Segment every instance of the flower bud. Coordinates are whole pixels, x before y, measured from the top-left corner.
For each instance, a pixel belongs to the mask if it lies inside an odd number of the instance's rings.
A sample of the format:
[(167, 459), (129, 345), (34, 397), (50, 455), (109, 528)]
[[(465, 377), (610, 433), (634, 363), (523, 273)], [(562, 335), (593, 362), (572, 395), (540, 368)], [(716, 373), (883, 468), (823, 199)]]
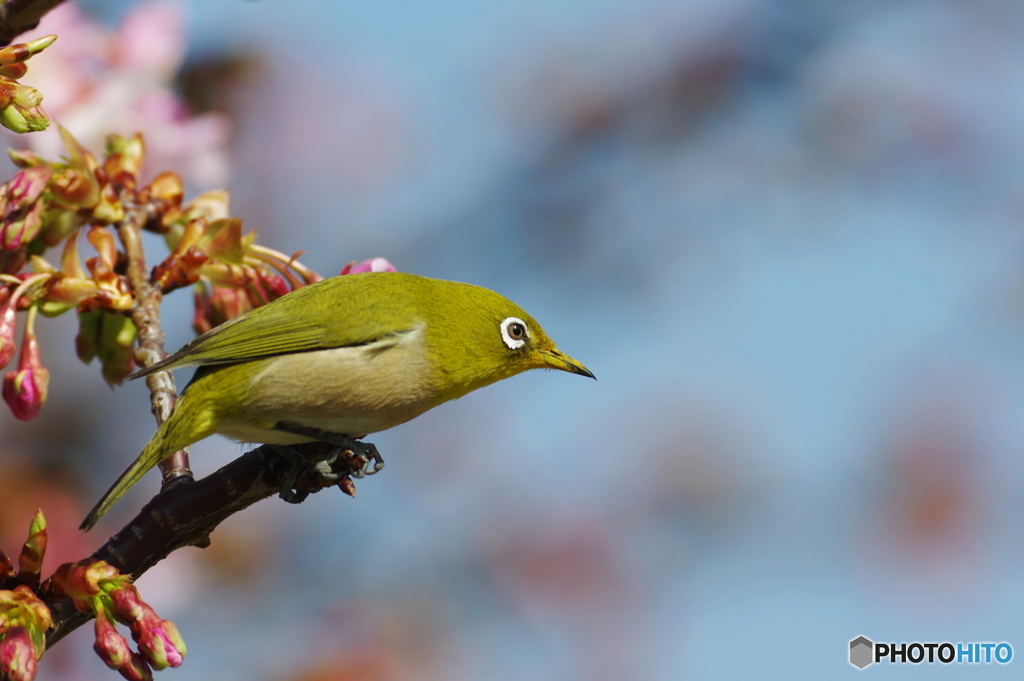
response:
[(141, 133), (136, 133), (132, 138), (126, 138), (120, 135), (111, 135), (107, 141), (107, 156), (103, 164), (103, 169), (112, 183), (119, 186), (127, 186), (133, 188), (137, 185), (138, 177), (145, 152), (145, 147)]
[(381, 272), (398, 271), (387, 259), (380, 257), (376, 257), (357, 263), (353, 261), (349, 263), (341, 270), (340, 275), (354, 274), (368, 272)]
[(222, 287), (200, 281), (195, 290), (195, 301), (196, 315), (193, 322), (193, 327), (198, 333), (202, 333), (252, 309), (252, 304), (244, 289)]
[(102, 374), (104, 378), (111, 386), (120, 384), (134, 369), (133, 353), (137, 334), (137, 329), (131, 319), (125, 315), (104, 313), (101, 321), (99, 343), (96, 353), (102, 364)]
[(101, 608), (96, 612), (95, 623), (95, 635), (94, 650), (103, 662), (113, 669), (121, 669), (130, 658), (131, 652), (128, 642), (116, 629), (115, 625), (106, 609)]
[(93, 226), (87, 233), (87, 239), (97, 251), (100, 259), (94, 264), (89, 264), (94, 276), (101, 273), (113, 271), (117, 263), (119, 255), (115, 238), (108, 229), (98, 226)]
[(42, 102), (43, 98), (42, 94), (35, 88), (20, 83), (15, 86), (13, 103), (24, 110), (32, 107), (36, 107)]
[(34, 55), (40, 52), (50, 45), (57, 39), (57, 35), (49, 35), (44, 37), (32, 40), (25, 43), (20, 43), (3, 47), (0, 51), (0, 65), (8, 65), (25, 61)]
[(157, 176), (148, 186), (150, 197), (156, 200), (176, 206), (180, 205), (184, 196), (184, 188), (182, 179), (176, 174), (172, 172), (166, 171)]
[(79, 329), (75, 339), (76, 356), (85, 364), (89, 364), (96, 355), (100, 334), (103, 313), (99, 311), (80, 312), (78, 317)]
[[(0, 124), (17, 133), (36, 132), (44, 130), (49, 126), (49, 118), (41, 106), (36, 105), (28, 107), (19, 106), (16, 102), (18, 98), (16, 95), (16, 101), (0, 110)], [(26, 89), (31, 90), (37, 94), (41, 100), (42, 96), (33, 88), (19, 84), (19, 89)], [(21, 100), (31, 99), (29, 95), (22, 94)]]
[(13, 80), (17, 80), (24, 76), (27, 72), (27, 65), (21, 61), (16, 63), (2, 66), (0, 66), (0, 76)]
[(35, 152), (28, 150), (19, 150), (9, 149), (8, 154), (13, 163), (20, 168), (27, 168), (33, 166), (46, 164)]
[(224, 189), (204, 192), (196, 197), (188, 204), (188, 210), (192, 217), (204, 217), (209, 221), (230, 218), (229, 193)]
[(96, 560), (76, 563), (65, 563), (58, 567), (52, 578), (54, 588), (61, 594), (73, 599), (77, 608), (84, 612), (93, 612), (92, 599), (104, 592), (122, 587), (130, 582), (130, 578), (119, 574), (116, 568), (103, 561)]
[(154, 612), (154, 617), (141, 620), (138, 625), (132, 627), (133, 637), (138, 643), (140, 652), (144, 659), (156, 670), (160, 670), (170, 667), (180, 667), (188, 650), (176, 626), (172, 621), (160, 619)]
[(67, 239), (71, 232), (85, 224), (86, 218), (80, 215), (76, 211), (60, 207), (53, 207), (52, 201), (48, 201), (45, 205), (49, 206), (42, 211), (42, 226), (37, 237), (46, 247), (54, 247)]
[(20, 585), (9, 591), (0, 591), (0, 679), (25, 679), (30, 681), (35, 675), (38, 662), (45, 649), (45, 635), (52, 622), (50, 610), (28, 586)]
[[(95, 282), (90, 279), (84, 279), (68, 277), (54, 277), (47, 288), (45, 303), (61, 304), (61, 313), (95, 296), (100, 291)], [(40, 310), (46, 315), (47, 309)], [(56, 316), (56, 314), (50, 314), (49, 316)]]
[(95, 637), (94, 650), (103, 662), (109, 667), (118, 671), (122, 676), (130, 681), (148, 681), (152, 679), (152, 671), (149, 665), (141, 655), (130, 649), (127, 639), (117, 632), (114, 622), (106, 608), (99, 608), (96, 612)]
[(86, 171), (72, 167), (67, 167), (58, 170), (54, 176), (51, 185), (51, 189), (54, 202), (71, 209), (84, 208), (91, 208), (98, 202), (100, 189), (98, 182), (92, 174)]
[(253, 307), (258, 307), (273, 301), (290, 292), (290, 288), (284, 278), (275, 272), (269, 271), (261, 267), (255, 267), (249, 274), (250, 282), (248, 288), (250, 302)]
[(11, 181), (3, 186), (3, 209), (0, 221), (0, 249), (13, 250), (31, 241), (39, 231), (42, 225), (42, 203), (39, 199), (49, 182), (53, 172), (47, 165), (28, 167), (17, 173)]
[(27, 421), (35, 418), (45, 402), (48, 386), (49, 372), (41, 367), (27, 366), (16, 371), (8, 372), (5, 377), (2, 390), (2, 396), (16, 418)]
[(92, 221), (99, 224), (108, 225), (124, 219), (124, 210), (113, 184), (103, 184), (100, 189), (99, 202), (92, 209)]
[(33, 587), (38, 585), (44, 556), (46, 551), (48, 536), (45, 518), (41, 510), (37, 511), (31, 523), (28, 538), (22, 549), (19, 558), (19, 579), (23, 584)]
[(7, 373), (3, 381), (2, 396), (14, 415), (20, 420), (32, 420), (37, 416), (46, 399), (49, 379), (49, 372), (41, 365), (39, 346), (32, 328), (35, 308), (30, 311), (23, 338), (18, 369)]
[(0, 679), (7, 681), (33, 681), (38, 667), (38, 661), (30, 634), (27, 628), (23, 626), (16, 626), (0, 632)]
[(0, 327), (0, 370), (8, 365), (15, 354), (16, 346), (14, 339), (16, 331), (17, 318), (16, 311), (16, 300), (9, 300), (10, 288), (0, 289)]
[(178, 668), (182, 663), (187, 650), (174, 622), (160, 618), (149, 605), (142, 601), (135, 587), (130, 585), (110, 592), (113, 613), (116, 618), (128, 624), (134, 639), (139, 645), (139, 651), (149, 664), (156, 670), (161, 670), (169, 666)]
[(241, 220), (236, 218), (214, 220), (208, 223), (203, 235), (198, 242), (200, 249), (210, 258), (237, 264), (241, 263), (244, 255), (242, 243), (242, 227)]
[(138, 653), (134, 651), (130, 651), (130, 655), (127, 664), (118, 669), (119, 673), (128, 681), (152, 681), (152, 671), (149, 665), (143, 657)]

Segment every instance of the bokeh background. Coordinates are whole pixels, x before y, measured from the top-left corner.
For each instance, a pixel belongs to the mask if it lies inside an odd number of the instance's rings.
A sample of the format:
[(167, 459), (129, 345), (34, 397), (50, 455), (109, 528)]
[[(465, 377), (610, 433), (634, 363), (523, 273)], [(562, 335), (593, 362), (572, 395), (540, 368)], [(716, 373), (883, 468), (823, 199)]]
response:
[[(33, 35), (56, 31), (62, 39), (32, 63), (26, 82), (41, 87), (50, 113), (94, 147), (106, 132), (144, 129), (154, 163), (184, 172), (190, 193), (227, 185), (235, 213), (268, 244), (329, 275), (351, 260), (384, 255), (402, 270), (487, 285), (525, 306), (599, 381), (540, 371), (503, 382), (373, 438), (390, 465), (381, 476), (359, 483), (357, 500), (325, 492), (296, 507), (268, 500), (225, 523), (207, 550), (182, 550), (139, 581), (144, 595), (179, 625), (191, 649), (183, 668), (163, 673), (173, 679), (565, 681), (836, 678), (850, 674), (916, 679), (936, 671), (926, 665), (856, 670), (847, 663), (848, 642), (860, 634), (877, 641), (1008, 641), (1017, 653), (1011, 667), (950, 667), (956, 678), (1010, 677), (1024, 654), (1024, 489), (1024, 6), (1014, 0), (813, 2), (808, 0), (485, 0), (128, 3), (91, 0), (56, 11)], [(52, 532), (49, 566), (87, 554), (157, 489), (155, 474), (88, 537), (74, 530), (86, 510), (153, 433), (145, 386), (131, 383), (113, 392), (72, 354), (73, 319), (41, 322), (51, 398), (39, 419), (26, 425), (0, 412), (0, 538), (14, 552), (37, 505), (45, 508)], [(112, 679), (91, 650), (91, 632), (83, 628), (44, 657), (40, 679)], [(190, 295), (170, 296), (164, 313), (172, 349), (190, 338)], [(225, 439), (195, 446), (197, 472), (209, 473), (243, 450)], [(31, 144), (57, 152), (41, 135)]]

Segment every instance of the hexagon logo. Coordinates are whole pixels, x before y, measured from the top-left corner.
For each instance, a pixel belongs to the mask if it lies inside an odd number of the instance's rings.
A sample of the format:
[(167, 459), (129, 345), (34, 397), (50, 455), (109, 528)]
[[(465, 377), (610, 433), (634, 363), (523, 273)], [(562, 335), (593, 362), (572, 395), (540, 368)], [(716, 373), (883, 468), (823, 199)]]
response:
[(863, 669), (873, 663), (873, 642), (862, 635), (850, 641), (849, 662), (859, 669)]

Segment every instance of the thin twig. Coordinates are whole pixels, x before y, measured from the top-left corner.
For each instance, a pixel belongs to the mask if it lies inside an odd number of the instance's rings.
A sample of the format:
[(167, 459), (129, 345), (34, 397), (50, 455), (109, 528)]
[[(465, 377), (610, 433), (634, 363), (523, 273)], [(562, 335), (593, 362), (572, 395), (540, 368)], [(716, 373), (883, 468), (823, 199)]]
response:
[[(149, 218), (148, 210), (136, 203), (128, 191), (122, 193), (122, 204), (125, 208), (125, 216), (117, 229), (127, 257), (127, 274), (135, 296), (135, 303), (129, 313), (132, 320), (138, 331), (138, 347), (135, 354), (136, 362), (143, 367), (148, 367), (166, 357), (159, 308), (162, 297), (160, 290), (150, 280), (145, 263), (145, 255), (140, 236), (143, 227)], [(169, 417), (178, 398), (173, 377), (169, 371), (160, 371), (147, 376), (147, 382), (150, 392), (152, 411), (159, 425)], [(186, 450), (179, 450), (160, 463), (164, 487), (178, 478), (192, 476)]]

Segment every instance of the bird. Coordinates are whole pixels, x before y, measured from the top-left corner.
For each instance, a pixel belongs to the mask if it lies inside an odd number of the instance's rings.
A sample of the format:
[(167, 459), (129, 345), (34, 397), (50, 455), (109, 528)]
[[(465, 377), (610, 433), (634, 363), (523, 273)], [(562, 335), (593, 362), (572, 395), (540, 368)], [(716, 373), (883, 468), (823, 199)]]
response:
[(391, 271), (358, 273), (328, 278), (295, 290), (271, 302), (232, 319), (199, 336), (168, 357), (133, 374), (130, 378), (193, 366), (198, 368), (171, 413), (141, 452), (85, 517), (80, 529), (89, 530), (150, 469), (175, 452), (216, 433), (243, 442), (284, 446), (315, 441), (346, 443), (402, 424), (441, 404), (495, 382), (532, 369), (553, 369), (596, 378), (584, 365), (558, 349), (535, 319), (502, 295), (481, 286)]

